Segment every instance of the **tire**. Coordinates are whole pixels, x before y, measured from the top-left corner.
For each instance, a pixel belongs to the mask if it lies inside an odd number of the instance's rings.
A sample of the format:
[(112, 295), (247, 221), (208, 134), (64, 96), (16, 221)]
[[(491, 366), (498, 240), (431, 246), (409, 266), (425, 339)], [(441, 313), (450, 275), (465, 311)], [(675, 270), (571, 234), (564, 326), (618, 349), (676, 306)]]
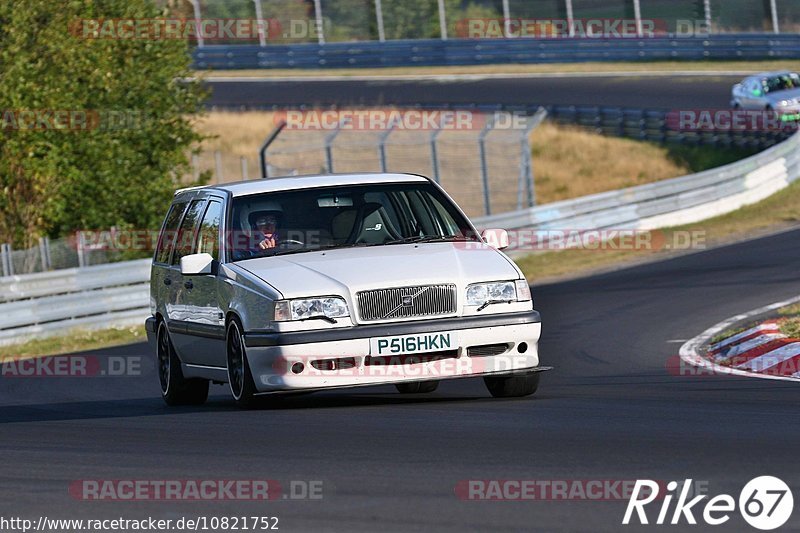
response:
[(484, 377), (485, 384), (491, 395), (496, 398), (524, 397), (532, 395), (537, 391), (539, 383), (539, 373), (530, 373), (530, 374), (518, 376), (498, 377), (488, 376)]
[(208, 396), (209, 386), (208, 380), (200, 379), (188, 379), (184, 378), (181, 367), (181, 363), (170, 340), (168, 330), (164, 321), (159, 321), (157, 335), (157, 370), (161, 388), (162, 398), (166, 404), (171, 406), (180, 405), (200, 405), (206, 402)]
[(226, 342), (227, 360), (228, 380), (232, 396), (239, 406), (245, 408), (253, 407), (256, 403), (256, 390), (246, 354), (241, 327), (236, 319), (230, 321), (227, 327)]
[(404, 394), (429, 393), (434, 391), (438, 388), (439, 382), (437, 381), (427, 381), (423, 382), (401, 383), (395, 385), (399, 393)]

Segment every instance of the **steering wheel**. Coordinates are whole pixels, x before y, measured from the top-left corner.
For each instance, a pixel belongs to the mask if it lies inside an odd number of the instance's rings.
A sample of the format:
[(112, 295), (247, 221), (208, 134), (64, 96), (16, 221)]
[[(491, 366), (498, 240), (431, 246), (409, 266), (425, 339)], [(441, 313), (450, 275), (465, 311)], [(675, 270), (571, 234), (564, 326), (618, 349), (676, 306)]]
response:
[(305, 243), (301, 241), (293, 239), (284, 239), (279, 241), (276, 245), (277, 246), (281, 246), (287, 244), (289, 244), (303, 246), (305, 245)]

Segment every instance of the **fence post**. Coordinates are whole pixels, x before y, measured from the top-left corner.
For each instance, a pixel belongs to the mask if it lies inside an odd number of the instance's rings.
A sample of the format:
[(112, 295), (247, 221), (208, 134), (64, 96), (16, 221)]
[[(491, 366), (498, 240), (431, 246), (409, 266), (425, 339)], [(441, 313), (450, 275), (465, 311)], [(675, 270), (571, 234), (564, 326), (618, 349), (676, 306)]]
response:
[(379, 140), (379, 153), (381, 172), (386, 173), (387, 172), (386, 149), (386, 143), (394, 128), (396, 124), (392, 123), (390, 127), (384, 132), (380, 135)]
[(504, 38), (510, 38), (510, 27), (511, 25), (509, 0), (502, 0), (502, 4), (504, 23)]
[(773, 31), (776, 34), (780, 34), (779, 20), (778, 16), (778, 12), (776, 2), (776, 0), (770, 0), (771, 16)]
[[(200, 7), (199, 0), (189, 0), (193, 7), (194, 14), (195, 20), (195, 30), (199, 30), (200, 28), (202, 16)], [(195, 31), (197, 42), (198, 48), (204, 48), (204, 39), (201, 31)]]
[(336, 138), (342, 130), (341, 129), (343, 125), (349, 123), (349, 119), (345, 119), (338, 124), (336, 129), (330, 134), (325, 138), (325, 149), (326, 157), (327, 173), (332, 174), (334, 173), (334, 164), (332, 148), (333, 148), (333, 144)]
[(484, 214), (487, 216), (491, 215), (491, 199), (489, 185), (488, 166), (486, 150), (486, 138), (492, 129), (494, 121), (494, 114), (487, 121), (486, 125), (481, 131), (479, 137), (479, 144), (481, 171), (484, 202)]
[(325, 44), (325, 41), (322, 15), (321, 0), (314, 0), (315, 21), (316, 27), (318, 34), (318, 42), (320, 45)]
[(447, 22), (446, 15), (446, 9), (444, 0), (438, 0), (439, 19), (440, 27), (440, 36), (441, 40), (447, 40), (448, 38)]
[(6, 243), (0, 245), (0, 256), (2, 260), (2, 264), (3, 276), (11, 276), (14, 274), (13, 263), (11, 255), (11, 245)]
[(86, 266), (85, 248), (85, 239), (84, 235), (82, 231), (78, 231), (76, 235), (77, 239), (78, 267), (82, 268)]
[(643, 37), (643, 29), (641, 11), (641, 7), (640, 0), (633, 0), (634, 13), (637, 35), (639, 38)]
[(249, 179), (248, 174), (248, 162), (246, 157), (242, 156), (240, 156), (241, 172), (242, 181), (243, 180), (245, 181)]
[(283, 129), (287, 126), (287, 122), (284, 120), (275, 128), (265, 140), (261, 147), (260, 146), (259, 154), (261, 170), (261, 178), (264, 179), (268, 178), (268, 167), (266, 157), (266, 152), (270, 145), (276, 140)]
[(566, 8), (566, 16), (568, 24), (568, 35), (573, 38), (575, 34), (574, 16), (573, 5), (572, 0), (565, 0)]
[(375, 7), (377, 23), (378, 36), (380, 42), (385, 42), (385, 34), (383, 14), (382, 8), (382, 4), (381, 0), (375, 0)]
[(431, 153), (432, 163), (432, 168), (434, 180), (437, 184), (441, 184), (440, 171), (440, 165), (438, 153), (437, 144), (438, 138), (442, 131), (441, 129), (435, 129), (431, 135), (430, 140)]
[(47, 246), (46, 242), (45, 237), (39, 237), (39, 250), (41, 262), (41, 267), (43, 272), (50, 269)]
[(266, 47), (266, 39), (263, 15), (261, 0), (253, 0), (255, 5), (256, 22), (258, 25), (259, 43), (261, 47)]
[(532, 131), (542, 123), (548, 114), (547, 109), (540, 107), (528, 121), (521, 139), (521, 148), (522, 152), (521, 156), (520, 183), (518, 194), (518, 209), (522, 209), (522, 182), (524, 182), (524, 187), (527, 199), (527, 207), (532, 207), (536, 205), (536, 201), (534, 175), (530, 138)]

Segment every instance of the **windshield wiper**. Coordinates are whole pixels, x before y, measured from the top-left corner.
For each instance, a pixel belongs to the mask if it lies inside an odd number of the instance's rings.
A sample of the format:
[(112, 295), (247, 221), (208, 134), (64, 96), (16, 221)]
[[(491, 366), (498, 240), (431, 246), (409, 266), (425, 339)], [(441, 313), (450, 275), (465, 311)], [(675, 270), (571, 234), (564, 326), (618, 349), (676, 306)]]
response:
[(461, 242), (469, 240), (466, 236), (454, 236), (432, 235), (425, 235), (423, 236), (414, 236), (388, 241), (384, 244), (390, 245), (395, 244), (422, 243), (437, 242)]

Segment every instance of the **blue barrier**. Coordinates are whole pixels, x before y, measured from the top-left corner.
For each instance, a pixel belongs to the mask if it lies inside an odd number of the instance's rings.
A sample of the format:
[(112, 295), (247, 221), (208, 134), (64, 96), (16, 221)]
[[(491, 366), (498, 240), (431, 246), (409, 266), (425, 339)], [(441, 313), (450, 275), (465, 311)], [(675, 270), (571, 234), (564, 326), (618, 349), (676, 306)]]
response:
[(528, 63), (555, 63), (601, 61), (683, 60), (735, 60), (800, 59), (800, 34), (723, 34), (704, 37), (533, 39), (524, 38), (508, 39), (402, 40), (383, 42), (359, 42), (318, 44), (270, 45), (264, 47), (249, 45), (215, 45), (194, 49), (194, 67), (201, 69), (320, 68), (340, 68), (433, 66)]

